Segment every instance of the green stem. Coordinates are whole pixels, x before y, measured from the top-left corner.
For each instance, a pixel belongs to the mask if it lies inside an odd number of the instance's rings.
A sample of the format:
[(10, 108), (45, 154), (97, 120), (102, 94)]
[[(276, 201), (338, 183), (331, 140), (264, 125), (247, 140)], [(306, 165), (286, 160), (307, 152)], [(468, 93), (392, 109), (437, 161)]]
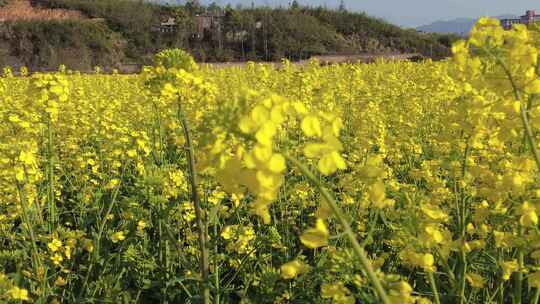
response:
[[(158, 230), (159, 236), (158, 245), (159, 253), (158, 257), (161, 266), (164, 271), (165, 280), (168, 282), (169, 280), (169, 276), (167, 256), (168, 249), (168, 240), (164, 237), (163, 228), (164, 224), (163, 217), (164, 215), (162, 202), (159, 202), (158, 207), (159, 218), (158, 221)], [(167, 297), (167, 285), (164, 285), (162, 291), (162, 296), (161, 303), (165, 304), (168, 302)]]
[[(96, 260), (99, 256), (101, 240), (106, 223), (108, 220), (107, 218), (112, 211), (116, 202), (116, 200), (120, 187), (121, 183), (117, 185), (113, 194), (111, 202), (107, 210), (102, 219), (95, 242), (94, 256), (93, 254), (94, 259), (88, 268), (79, 296), (80, 298), (84, 294), (89, 278)], [(123, 178), (123, 171), (122, 176)]]
[(164, 142), (163, 135), (163, 131), (160, 112), (157, 104), (154, 103), (154, 108), (156, 116), (156, 126), (158, 130), (159, 139), (159, 143), (160, 147), (158, 151), (159, 155), (159, 159), (160, 165), (164, 165), (165, 159)]
[(22, 214), (24, 223), (26, 226), (31, 242), (33, 254), (34, 265), (36, 272), (41, 266), (35, 233), (33, 229), (33, 225), (30, 222), (30, 218), (28, 214), (28, 211), (26, 207), (26, 196), (24, 192), (23, 186), (19, 183), (17, 183), (17, 187), (19, 195), (19, 199), (21, 206)]
[(515, 272), (514, 283), (514, 288), (513, 303), (516, 304), (521, 304), (522, 302), (523, 279), (523, 272), (522, 270), (524, 266), (524, 256), (522, 248), (518, 248), (518, 258), (519, 270), (516, 274)]
[[(530, 118), (530, 117), (529, 113), (532, 107), (533, 103), (533, 101), (536, 97), (536, 95), (530, 95), (528, 99), (526, 110), (526, 116), (528, 121)], [(526, 130), (524, 130), (523, 133), (522, 146), (522, 150), (521, 152), (523, 153), (527, 151), (527, 144), (528, 138)]]
[(54, 170), (53, 147), (53, 132), (51, 122), (51, 116), (52, 115), (48, 114), (47, 121), (48, 143), (48, 177), (47, 198), (49, 217), (49, 233), (51, 233), (55, 230), (56, 222), (56, 209), (54, 197)]
[(461, 264), (459, 292), (458, 295), (460, 300), (460, 304), (462, 304), (466, 302), (465, 291), (466, 283), (467, 263), (466, 254), (464, 250), (462, 245), (460, 258), (461, 260)]
[(436, 249), (436, 250), (443, 267), (445, 270), (449, 278), (450, 286), (451, 284), (452, 289), (455, 289), (456, 287), (456, 279), (455, 275), (450, 266), (448, 263), (447, 259), (442, 255), (439, 248)]
[(501, 67), (510, 81), (515, 99), (520, 102), (520, 116), (527, 138), (527, 140), (531, 148), (533, 156), (537, 165), (537, 166), (540, 171), (540, 154), (536, 145), (533, 133), (528, 118), (527, 110), (521, 101), (521, 95), (519, 91), (516, 83), (509, 69), (503, 61), (499, 57), (494, 55), (489, 50), (485, 50), (488, 54), (492, 56)]
[[(218, 264), (218, 244), (219, 243), (215, 242), (214, 249), (214, 273), (215, 271), (214, 278), (215, 289), (214, 302), (215, 304), (219, 304), (220, 302), (220, 276)], [(218, 233), (217, 228), (217, 224), (214, 224), (213, 230), (214, 234), (214, 237), (217, 237)]]
[(189, 129), (188, 124), (182, 111), (180, 103), (178, 103), (177, 115), (183, 130), (186, 142), (186, 146), (188, 155), (188, 165), (191, 189), (191, 198), (194, 205), (198, 230), (199, 247), (201, 252), (200, 265), (200, 269), (202, 280), (200, 286), (200, 290), (203, 301), (203, 304), (210, 304), (210, 292), (209, 269), (209, 251), (207, 245), (207, 234), (205, 221), (197, 188), (197, 174), (195, 166), (195, 160), (194, 151)]
[(525, 108), (522, 104), (520, 108), (521, 119), (523, 126), (524, 126), (528, 141), (530, 148), (531, 146), (532, 153), (538, 168), (540, 171), (540, 155), (537, 148), (532, 130), (527, 117), (527, 113)]
[(434, 277), (433, 272), (430, 271), (427, 273), (429, 282), (433, 293), (434, 299), (436, 304), (441, 304), (439, 295)]
[(26, 226), (31, 241), (32, 249), (32, 264), (34, 268), (34, 272), (38, 277), (41, 282), (41, 294), (35, 303), (45, 303), (50, 288), (48, 284), (47, 277), (47, 270), (42, 265), (37, 245), (36, 235), (33, 228), (33, 224), (30, 223), (30, 219), (27, 208), (25, 205), (27, 199), (24, 190), (23, 185), (17, 182), (16, 184), (19, 195), (19, 199), (21, 206), (23, 221)]
[(504, 281), (501, 281), (499, 291), (499, 302), (500, 304), (504, 304), (504, 299), (505, 295), (504, 288)]
[[(465, 189), (461, 188), (461, 196), (457, 198), (458, 202), (458, 210), (457, 210), (459, 217), (459, 227), (461, 242), (462, 244), (460, 250), (460, 278), (458, 294), (461, 304), (465, 303), (466, 301), (465, 293), (467, 268), (467, 257), (466, 253), (464, 249), (464, 245), (466, 241), (466, 232), (467, 218), (466, 209), (467, 211)], [(464, 182), (467, 171), (467, 163), (470, 152), (469, 138), (468, 140), (467, 138), (464, 153), (461, 176), (462, 181)]]
[(391, 303), (380, 281), (375, 272), (363, 247), (359, 243), (354, 232), (349, 224), (345, 215), (330, 193), (314, 175), (306, 166), (295, 158), (285, 154), (286, 159), (300, 169), (303, 175), (310, 180), (312, 184), (314, 184), (321, 193), (326, 202), (330, 207), (338, 220), (351, 243), (355, 253), (358, 257), (363, 268), (374, 287), (377, 294), (381, 302), (385, 304), (389, 304)]
[(533, 304), (537, 304), (539, 303), (540, 295), (540, 288), (536, 288), (533, 298), (531, 302)]
[[(530, 97), (527, 106), (524, 106), (521, 100), (521, 95), (516, 83), (509, 69), (501, 59), (488, 51), (489, 54), (494, 57), (497, 62), (503, 69), (511, 84), (515, 99), (520, 102), (520, 116), (522, 124), (524, 128), (526, 137), (538, 169), (540, 170), (540, 154), (537, 147), (531, 125), (530, 126), (528, 112), (529, 108), (532, 104), (532, 100)], [(513, 300), (515, 304), (521, 304), (522, 302), (523, 274), (521, 270), (524, 264), (523, 260), (524, 258), (522, 250), (518, 248), (518, 262), (520, 266), (520, 271), (515, 275), (515, 280)]]

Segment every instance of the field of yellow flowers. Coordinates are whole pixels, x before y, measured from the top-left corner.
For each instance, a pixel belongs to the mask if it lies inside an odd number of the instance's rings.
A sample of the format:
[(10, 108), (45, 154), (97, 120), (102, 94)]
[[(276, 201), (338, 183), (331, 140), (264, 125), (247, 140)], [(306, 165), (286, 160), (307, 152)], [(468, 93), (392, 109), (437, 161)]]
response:
[(372, 64), (345, 64), (322, 67), (316, 62), (301, 68), (286, 62), (280, 69), (255, 63), (243, 68), (220, 69), (200, 68), (181, 50), (163, 51), (141, 75), (80, 74), (62, 69), (57, 73), (13, 76), (7, 68), (0, 80), (0, 303), (393, 303), (540, 303), (540, 187), (539, 183), (540, 79), (540, 29), (517, 26), (512, 31), (503, 31), (496, 20), (482, 18), (472, 31), (469, 40), (455, 43), (453, 58), (443, 62), (379, 62)]

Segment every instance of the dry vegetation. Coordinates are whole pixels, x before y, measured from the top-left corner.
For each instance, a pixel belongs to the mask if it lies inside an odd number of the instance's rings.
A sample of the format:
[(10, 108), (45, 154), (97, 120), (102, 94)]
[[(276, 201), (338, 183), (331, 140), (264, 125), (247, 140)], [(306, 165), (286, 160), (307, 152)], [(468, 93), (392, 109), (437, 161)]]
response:
[(83, 18), (82, 14), (78, 11), (74, 10), (56, 9), (48, 9), (32, 6), (31, 1), (29, 0), (11, 0), (4, 7), (0, 8), (0, 21), (29, 20), (42, 20), (75, 19), (79, 19)]

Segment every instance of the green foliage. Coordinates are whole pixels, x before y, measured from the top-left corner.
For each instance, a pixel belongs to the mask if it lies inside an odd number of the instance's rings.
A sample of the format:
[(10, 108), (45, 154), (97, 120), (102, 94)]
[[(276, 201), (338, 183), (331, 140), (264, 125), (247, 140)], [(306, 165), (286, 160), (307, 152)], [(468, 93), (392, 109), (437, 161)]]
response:
[(111, 1), (107, 0), (96, 0), (92, 1), (82, 0), (40, 0), (40, 3), (51, 8), (58, 8), (79, 10), (87, 16), (91, 18), (104, 18), (111, 29), (122, 34), (124, 38), (128, 40), (129, 46), (126, 50), (126, 55), (133, 58), (143, 55), (152, 49), (153, 42), (151, 36), (150, 30), (153, 24), (159, 19), (156, 15), (157, 11), (153, 5), (146, 3), (142, 1), (120, 0)]
[(344, 41), (330, 28), (320, 23), (315, 17), (296, 10), (289, 11), (285, 10), (277, 10), (272, 14), (271, 25), (269, 32), (269, 45), (274, 59), (278, 60), (282, 57), (296, 59), (307, 58), (314, 55), (320, 55), (328, 53), (332, 53), (339, 49)]
[(334, 29), (338, 33), (343, 36), (349, 41), (351, 45), (358, 47), (363, 51), (369, 52), (380, 51), (395, 51), (411, 53), (419, 53), (423, 55), (435, 58), (441, 58), (450, 55), (449, 49), (451, 45), (442, 43), (432, 36), (423, 35), (413, 30), (404, 29), (380, 19), (369, 16), (364, 13), (356, 13), (344, 11), (332, 11), (320, 7), (316, 9), (306, 9), (305, 12), (316, 17), (321, 23)]
[(72, 69), (88, 69), (96, 65), (113, 66), (123, 54), (118, 52), (116, 34), (105, 25), (98, 22), (70, 20), (63, 21), (20, 21), (7, 24), (11, 29), (12, 36), (3, 37), (11, 41), (10, 52), (21, 59), (25, 65), (32, 67), (57, 68), (61, 63)]

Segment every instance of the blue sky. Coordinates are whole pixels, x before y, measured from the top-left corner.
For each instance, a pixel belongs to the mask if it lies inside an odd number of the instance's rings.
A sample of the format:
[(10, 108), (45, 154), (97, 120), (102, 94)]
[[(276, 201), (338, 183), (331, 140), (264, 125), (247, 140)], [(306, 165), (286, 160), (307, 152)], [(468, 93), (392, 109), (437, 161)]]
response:
[[(365, 11), (370, 15), (381, 17), (391, 22), (402, 26), (413, 27), (439, 20), (445, 20), (463, 17), (496, 16), (505, 14), (522, 15), (526, 9), (535, 9), (540, 12), (540, 1), (530, 0), (421, 0), (345, 0), (346, 7), (351, 10)], [(325, 4), (330, 7), (337, 7), (340, 0), (299, 0), (300, 4), (317, 6)], [(255, 4), (281, 5), (286, 6), (291, 0), (254, 0)], [(245, 5), (250, 5), (252, 0), (214, 0), (219, 4), (223, 5), (228, 3), (235, 4), (241, 3)], [(204, 3), (212, 2), (212, 0), (205, 0)]]

